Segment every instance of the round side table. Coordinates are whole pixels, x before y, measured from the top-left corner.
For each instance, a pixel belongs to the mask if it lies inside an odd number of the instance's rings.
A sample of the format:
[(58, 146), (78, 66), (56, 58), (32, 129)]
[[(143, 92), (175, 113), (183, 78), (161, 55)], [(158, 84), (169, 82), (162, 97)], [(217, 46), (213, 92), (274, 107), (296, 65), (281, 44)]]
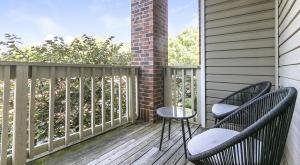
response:
[(163, 122), (161, 136), (159, 150), (161, 150), (161, 146), (162, 146), (164, 130), (166, 119), (169, 119), (169, 134), (168, 138), (170, 139), (171, 121), (173, 119), (180, 119), (181, 121), (182, 133), (184, 148), (185, 153), (185, 157), (187, 157), (186, 148), (186, 142), (184, 126), (184, 120), (186, 120), (190, 139), (192, 138), (191, 132), (188, 120), (196, 115), (196, 112), (188, 108), (172, 106), (167, 106), (169, 107), (162, 107), (157, 109), (157, 115), (163, 118)]

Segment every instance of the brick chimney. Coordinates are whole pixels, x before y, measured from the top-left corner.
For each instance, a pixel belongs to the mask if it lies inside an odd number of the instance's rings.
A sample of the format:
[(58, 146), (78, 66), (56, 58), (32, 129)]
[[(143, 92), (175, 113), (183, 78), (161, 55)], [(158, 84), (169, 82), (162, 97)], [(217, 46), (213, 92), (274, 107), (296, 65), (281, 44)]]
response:
[(139, 114), (141, 120), (148, 121), (156, 121), (156, 109), (162, 106), (164, 101), (163, 72), (163, 68), (167, 65), (168, 51), (168, 0), (131, 0), (131, 35), (132, 65), (136, 65), (141, 67), (139, 74), (139, 80), (138, 84), (139, 92)]

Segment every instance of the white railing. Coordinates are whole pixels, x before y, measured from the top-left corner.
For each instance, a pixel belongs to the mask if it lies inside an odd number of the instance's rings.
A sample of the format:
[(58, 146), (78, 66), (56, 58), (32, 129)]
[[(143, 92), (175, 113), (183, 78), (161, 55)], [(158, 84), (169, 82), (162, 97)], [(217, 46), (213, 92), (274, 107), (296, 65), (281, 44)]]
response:
[(169, 66), (165, 68), (164, 95), (164, 102), (165, 106), (171, 106), (169, 105), (179, 106), (183, 107), (190, 108), (197, 112), (198, 116), (194, 120), (198, 122), (200, 121), (200, 67), (198, 66)]
[[(18, 165), (23, 164), (28, 160), (37, 158), (100, 134), (129, 122), (133, 122), (138, 118), (137, 95), (137, 76), (138, 68), (130, 66), (112, 66), (64, 64), (28, 63), (0, 62), (0, 90), (2, 93), (0, 110), (1, 112), (1, 165), (10, 164)], [(38, 135), (45, 135), (44, 139), (36, 136)]]

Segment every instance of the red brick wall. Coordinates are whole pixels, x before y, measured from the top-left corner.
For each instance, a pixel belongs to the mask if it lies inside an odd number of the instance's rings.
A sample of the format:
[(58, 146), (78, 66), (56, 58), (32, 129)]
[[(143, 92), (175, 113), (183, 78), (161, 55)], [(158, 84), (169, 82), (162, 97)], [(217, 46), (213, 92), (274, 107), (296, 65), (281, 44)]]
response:
[(131, 9), (132, 21), (131, 19), (132, 32), (131, 36), (132, 52), (133, 59), (132, 60), (132, 65), (137, 65), (142, 67), (139, 73), (139, 102), (140, 118), (145, 121), (156, 121), (156, 108), (163, 106), (163, 68), (167, 63), (167, 52), (168, 30), (168, 12), (167, 8), (168, 4), (168, 0), (132, 0)]

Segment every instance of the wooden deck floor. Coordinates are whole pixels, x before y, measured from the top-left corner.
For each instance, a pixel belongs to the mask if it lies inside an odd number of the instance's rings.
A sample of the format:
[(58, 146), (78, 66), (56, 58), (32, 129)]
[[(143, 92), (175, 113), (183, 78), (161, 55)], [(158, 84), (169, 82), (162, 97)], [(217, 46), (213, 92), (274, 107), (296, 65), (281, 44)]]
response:
[[(79, 165), (88, 164), (92, 165), (97, 164), (108, 164), (112, 165), (123, 164), (138, 164), (136, 165), (145, 164), (176, 164), (180, 165), (185, 164), (193, 164), (184, 158), (184, 153), (182, 139), (181, 127), (179, 122), (176, 121), (172, 122), (171, 137), (169, 141), (167, 137), (168, 133), (167, 129), (165, 129), (164, 140), (162, 147), (162, 151), (158, 151), (161, 131), (161, 123), (150, 124), (148, 123), (139, 123), (120, 127), (114, 130), (81, 143), (70, 147), (29, 163), (30, 164), (42, 164), (57, 165), (74, 164)], [(194, 135), (199, 133), (203, 130), (197, 125), (191, 124), (191, 130)], [(186, 137), (189, 137), (186, 128)]]

